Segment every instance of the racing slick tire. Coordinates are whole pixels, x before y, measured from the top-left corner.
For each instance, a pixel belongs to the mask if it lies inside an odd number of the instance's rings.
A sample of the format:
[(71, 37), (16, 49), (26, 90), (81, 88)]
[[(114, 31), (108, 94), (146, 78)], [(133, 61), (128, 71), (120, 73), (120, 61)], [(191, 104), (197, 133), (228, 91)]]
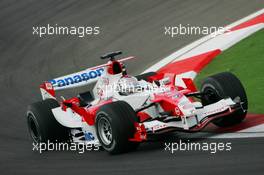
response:
[(104, 105), (97, 111), (96, 118), (96, 131), (99, 141), (102, 146), (104, 150), (108, 151), (111, 154), (117, 154), (131, 151), (135, 150), (138, 146), (140, 142), (133, 142), (129, 141), (129, 138), (132, 138), (135, 132), (135, 127), (133, 123), (138, 122), (138, 118), (134, 110), (129, 104), (124, 101), (117, 101), (112, 103)]
[(228, 127), (239, 123), (243, 121), (246, 116), (248, 107), (248, 103), (246, 93), (244, 88), (242, 84), (238, 78), (233, 74), (229, 72), (223, 72), (206, 78), (202, 83), (201, 88), (201, 92), (207, 94), (202, 97), (202, 104), (205, 105), (211, 104), (216, 102), (224, 98), (231, 97), (232, 100), (236, 101), (238, 100), (242, 102), (242, 108), (227, 116), (220, 118), (217, 119), (213, 121), (214, 124), (220, 127)]
[(29, 133), (31, 137), (35, 143), (59, 142), (64, 142), (69, 141), (70, 135), (69, 137), (69, 132), (68, 128), (65, 127), (58, 123), (53, 114), (51, 110), (52, 109), (58, 107), (59, 107), (59, 105), (57, 101), (53, 99), (46, 99), (46, 100), (34, 103), (28, 106), (28, 109), (26, 114)]

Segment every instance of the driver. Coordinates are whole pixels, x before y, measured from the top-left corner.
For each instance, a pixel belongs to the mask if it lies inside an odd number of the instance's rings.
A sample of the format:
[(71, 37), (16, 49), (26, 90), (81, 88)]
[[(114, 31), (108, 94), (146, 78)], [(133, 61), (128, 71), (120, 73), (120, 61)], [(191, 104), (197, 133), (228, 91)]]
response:
[(138, 80), (134, 77), (132, 76), (127, 75), (123, 76), (123, 77), (119, 79), (118, 84), (118, 90), (120, 95), (129, 95), (137, 92), (142, 89), (140, 84)]

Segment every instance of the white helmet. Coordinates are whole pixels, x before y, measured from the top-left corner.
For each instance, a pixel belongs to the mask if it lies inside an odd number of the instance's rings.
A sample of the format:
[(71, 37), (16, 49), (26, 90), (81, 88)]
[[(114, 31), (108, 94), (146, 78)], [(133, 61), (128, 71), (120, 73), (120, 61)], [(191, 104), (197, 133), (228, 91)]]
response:
[(120, 79), (118, 82), (118, 90), (121, 95), (129, 95), (134, 93), (137, 92), (138, 88), (140, 88), (139, 82), (138, 81), (135, 77), (126, 75), (121, 78)]

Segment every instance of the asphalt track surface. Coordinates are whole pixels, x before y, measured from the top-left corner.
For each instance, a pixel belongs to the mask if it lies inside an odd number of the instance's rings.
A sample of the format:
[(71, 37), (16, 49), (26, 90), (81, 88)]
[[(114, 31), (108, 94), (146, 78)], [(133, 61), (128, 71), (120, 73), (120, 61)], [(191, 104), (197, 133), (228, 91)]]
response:
[[(78, 174), (82, 173), (89, 174), (195, 174), (263, 174), (263, 166), (264, 154), (263, 147), (264, 139), (260, 138), (224, 140), (217, 141), (232, 142), (232, 150), (228, 152), (221, 152), (214, 154), (207, 152), (187, 151), (174, 154), (164, 151), (164, 141), (160, 141), (142, 144), (137, 152), (115, 156), (109, 156), (105, 151), (80, 153), (72, 152), (48, 152), (41, 154), (32, 151), (31, 141), (27, 132), (25, 113), (27, 104), (40, 100), (38, 86), (42, 81), (80, 70), (92, 66), (103, 63), (98, 57), (105, 52), (116, 50), (123, 50), (126, 55), (137, 55), (138, 60), (128, 63), (129, 73), (138, 74), (146, 68), (166, 56), (201, 36), (180, 36), (173, 38), (164, 35), (164, 26), (170, 26), (182, 24), (187, 24), (203, 26), (222, 26), (233, 22), (264, 7), (263, 0), (176, 0), (164, 1), (160, 0), (130, 1), (65, 1), (59, 0), (41, 1), (27, 0), (23, 1), (3, 0), (0, 3), (0, 95), (1, 99), (0, 112), (0, 174)], [(32, 26), (48, 25), (46, 23), (52, 24), (84, 26), (96, 25), (101, 27), (101, 35), (94, 37), (79, 38), (71, 36), (53, 36), (41, 38), (32, 35)], [(169, 136), (168, 141), (177, 142), (177, 136)], [(199, 140), (199, 142), (212, 142), (212, 140)]]

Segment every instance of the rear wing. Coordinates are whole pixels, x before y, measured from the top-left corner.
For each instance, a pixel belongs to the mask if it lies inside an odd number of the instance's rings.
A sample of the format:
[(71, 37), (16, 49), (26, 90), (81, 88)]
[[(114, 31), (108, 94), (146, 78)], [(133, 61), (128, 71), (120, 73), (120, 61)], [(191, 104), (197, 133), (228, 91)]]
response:
[(45, 82), (40, 85), (40, 89), (42, 97), (43, 100), (51, 98), (54, 98), (55, 100), (55, 91), (79, 87), (94, 83), (98, 80), (98, 78), (102, 76), (105, 72), (105, 71), (104, 67), (99, 67), (101, 68), (91, 69), (91, 68), (75, 73), (64, 76), (50, 80)]
[(92, 68), (86, 69), (86, 70), (75, 73), (57, 78), (47, 81), (51, 83), (54, 90), (61, 90), (66, 89), (83, 86), (89, 84), (96, 82), (100, 76), (101, 77), (105, 72), (105, 71), (103, 67), (99, 68), (93, 69)]
[[(40, 85), (40, 89), (43, 100), (47, 99), (48, 98), (55, 98), (55, 91), (79, 87), (94, 83), (102, 76), (106, 74), (106, 67), (110, 65), (111, 61), (108, 62), (108, 63), (93, 67), (87, 69), (82, 71), (67, 75), (57, 78), (47, 81)], [(132, 56), (121, 59), (117, 61), (122, 62), (132, 59), (136, 58)]]

